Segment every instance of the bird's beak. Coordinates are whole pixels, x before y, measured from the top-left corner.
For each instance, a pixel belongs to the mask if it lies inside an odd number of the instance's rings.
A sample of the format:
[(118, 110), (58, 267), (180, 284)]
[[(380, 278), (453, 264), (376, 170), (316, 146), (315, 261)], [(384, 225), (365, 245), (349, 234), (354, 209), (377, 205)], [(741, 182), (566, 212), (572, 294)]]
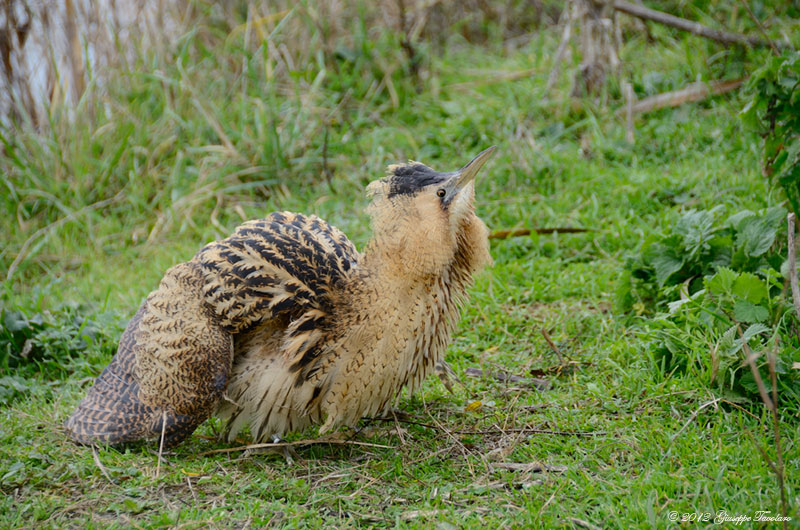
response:
[(491, 146), (480, 153), (462, 168), (456, 172), (458, 176), (455, 185), (456, 191), (459, 191), (465, 187), (468, 183), (472, 182), (480, 169), (491, 156), (496, 149), (496, 146)]

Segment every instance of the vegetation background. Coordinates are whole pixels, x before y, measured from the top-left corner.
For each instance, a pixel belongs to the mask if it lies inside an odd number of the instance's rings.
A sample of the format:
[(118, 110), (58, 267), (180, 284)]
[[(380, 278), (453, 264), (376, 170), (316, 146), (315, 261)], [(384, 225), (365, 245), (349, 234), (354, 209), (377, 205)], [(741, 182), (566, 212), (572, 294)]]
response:
[[(800, 525), (800, 335), (790, 293), (786, 213), (797, 209), (798, 137), (800, 6), (795, 2), (671, 0), (646, 4), (687, 20), (772, 42), (773, 46), (727, 45), (577, 0), (310, 2), (153, 1), (138, 9), (93, 0), (66, 2), (47, 10), (31, 2), (7, 0), (0, 5), (0, 112), (0, 231), (0, 527), (428, 527), (656, 528), (707, 525), (717, 517), (786, 514), (785, 526)], [(450, 393), (434, 379), (416, 396), (404, 398), (394, 419), (364, 419), (362, 431), (311, 444), (315, 432), (297, 433), (293, 459), (216, 442), (219, 425), (210, 420), (188, 442), (161, 458), (152, 446), (89, 449), (67, 442), (60, 426), (113, 354), (127, 320), (170, 265), (189, 259), (204, 243), (227, 236), (240, 221), (284, 209), (321, 215), (363, 247), (369, 236), (363, 187), (392, 163), (410, 158), (450, 171), (494, 143), (500, 147), (478, 184), (478, 212), (494, 232), (494, 267), (478, 277), (448, 358), (462, 382)], [(684, 89), (723, 82), (740, 85), (744, 87), (691, 103)], [(638, 114), (633, 105), (674, 90), (682, 104)]]

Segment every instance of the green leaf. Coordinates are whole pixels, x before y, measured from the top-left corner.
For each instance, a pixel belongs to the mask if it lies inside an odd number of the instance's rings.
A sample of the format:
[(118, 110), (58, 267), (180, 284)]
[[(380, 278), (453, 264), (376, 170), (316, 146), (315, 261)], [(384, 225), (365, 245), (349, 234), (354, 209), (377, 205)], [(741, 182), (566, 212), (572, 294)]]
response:
[(762, 216), (749, 216), (742, 219), (738, 222), (737, 231), (737, 246), (741, 247), (748, 257), (757, 257), (763, 255), (773, 244), (786, 212), (782, 207), (769, 208)]
[(760, 322), (766, 321), (769, 317), (769, 313), (767, 309), (762, 306), (753, 304), (746, 300), (737, 300), (734, 306), (734, 316), (737, 321), (749, 323)]
[(734, 282), (732, 292), (735, 296), (742, 298), (754, 304), (758, 304), (762, 300), (768, 297), (768, 289), (766, 283), (754, 274), (745, 272), (739, 275)]
[(714, 237), (714, 233), (718, 230), (714, 227), (714, 216), (715, 210), (708, 211), (704, 210), (697, 211), (691, 210), (683, 215), (676, 224), (674, 232), (682, 238), (685, 250), (692, 256), (703, 250), (708, 248), (708, 242)]
[(752, 338), (759, 334), (771, 331), (769, 330), (771, 329), (764, 325), (759, 323), (755, 323), (748, 327), (743, 334), (741, 340), (748, 341)]
[(742, 349), (744, 344), (749, 343), (750, 340), (757, 335), (770, 331), (770, 328), (760, 323), (754, 323), (746, 329), (741, 338), (734, 340), (731, 349), (726, 353), (729, 355), (733, 355), (737, 353)]
[(18, 311), (10, 311), (4, 314), (3, 324), (6, 329), (13, 332), (30, 329), (30, 324), (24, 314)]
[(738, 230), (739, 228), (739, 224), (743, 219), (755, 216), (756, 214), (750, 210), (744, 209), (730, 216), (726, 221), (727, 225), (734, 228)]
[(726, 267), (720, 267), (714, 276), (705, 280), (706, 289), (712, 294), (719, 295), (731, 293), (734, 283), (738, 276), (736, 272)]
[(678, 254), (675, 249), (662, 245), (654, 245), (649, 259), (650, 265), (654, 268), (659, 287), (663, 287), (668, 278), (673, 274), (679, 271), (683, 266), (683, 260)]

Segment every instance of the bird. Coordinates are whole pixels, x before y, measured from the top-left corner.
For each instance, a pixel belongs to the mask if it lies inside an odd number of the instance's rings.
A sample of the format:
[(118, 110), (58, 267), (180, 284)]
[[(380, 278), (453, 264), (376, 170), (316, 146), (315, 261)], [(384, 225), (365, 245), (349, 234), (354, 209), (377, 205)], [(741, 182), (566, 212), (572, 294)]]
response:
[(157, 288), (149, 294), (123, 332), (116, 353), (64, 425), (69, 437), (78, 443), (115, 445), (156, 440), (165, 448), (179, 445), (213, 414), (223, 421), (228, 442), (247, 428), (255, 441), (274, 441), (316, 425), (320, 436), (341, 427), (355, 428), (362, 418), (388, 414), (406, 387), (411, 395), (428, 375), (448, 369), (444, 356), (476, 272), (491, 264), (487, 225), (475, 214), (475, 176), (496, 149), (492, 145), (455, 172), (438, 172), (417, 161), (388, 166), (386, 175), (366, 186), (373, 235), (361, 253), (343, 232), (316, 216), (279, 211), (241, 225), (227, 238), (205, 245), (192, 259), (168, 269)]

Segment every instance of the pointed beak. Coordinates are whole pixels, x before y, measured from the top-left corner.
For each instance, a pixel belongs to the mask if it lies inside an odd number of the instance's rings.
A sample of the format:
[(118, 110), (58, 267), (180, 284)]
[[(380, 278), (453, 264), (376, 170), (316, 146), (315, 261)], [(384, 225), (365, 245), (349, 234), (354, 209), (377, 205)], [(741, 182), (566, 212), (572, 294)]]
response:
[(474, 180), (478, 172), (488, 159), (489, 159), (496, 149), (496, 146), (491, 146), (480, 153), (457, 172), (458, 178), (456, 182), (456, 190), (462, 190), (466, 185)]

